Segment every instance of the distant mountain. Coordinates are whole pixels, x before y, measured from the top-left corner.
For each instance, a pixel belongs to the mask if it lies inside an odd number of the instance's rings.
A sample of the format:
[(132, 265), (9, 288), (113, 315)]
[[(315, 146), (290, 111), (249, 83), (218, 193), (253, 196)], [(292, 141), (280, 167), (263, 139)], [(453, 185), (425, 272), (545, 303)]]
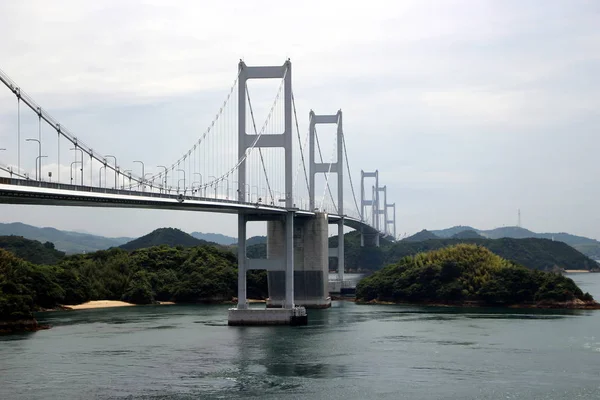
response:
[(423, 230), (411, 236), (405, 238), (401, 241), (412, 242), (417, 242), (434, 239), (438, 239), (440, 238), (433, 233), (427, 230), (423, 229)]
[(62, 231), (54, 228), (46, 227), (42, 228), (20, 223), (0, 223), (0, 235), (8, 236), (12, 235), (19, 236), (32, 240), (36, 240), (43, 243), (48, 242), (54, 243), (56, 249), (63, 251), (69, 254), (91, 252), (121, 245), (131, 240), (133, 238), (124, 237), (112, 238), (88, 234), (69, 231)]
[(440, 238), (450, 238), (454, 235), (461, 232), (469, 230), (472, 231), (479, 232), (477, 229), (469, 226), (455, 226), (450, 228), (438, 230), (431, 230), (430, 232)]
[(450, 238), (455, 234), (465, 230), (472, 230), (481, 235), (489, 239), (512, 238), (520, 239), (523, 238), (533, 238), (548, 239), (563, 242), (569, 245), (587, 256), (597, 260), (600, 260), (600, 241), (585, 237), (562, 232), (556, 233), (537, 233), (521, 227), (514, 226), (497, 228), (489, 230), (481, 230), (474, 228), (462, 226), (456, 226), (451, 228), (439, 230), (432, 230), (431, 232), (442, 238)]
[(133, 250), (161, 245), (176, 246), (191, 247), (209, 244), (216, 244), (203, 240), (194, 238), (193, 236), (175, 228), (159, 228), (146, 235), (119, 246), (121, 248), (127, 250)]
[(192, 232), (191, 234), (194, 238), (223, 245), (231, 245), (237, 243), (237, 238), (220, 234), (214, 233)]
[(57, 250), (52, 242), (47, 242), (43, 244), (35, 240), (31, 240), (18, 236), (0, 236), (0, 248), (4, 249), (12, 253), (18, 257), (32, 263), (39, 264), (52, 265), (57, 263), (65, 257), (65, 253)]
[(460, 243), (470, 243), (483, 246), (502, 257), (529, 268), (543, 270), (552, 270), (556, 267), (567, 269), (578, 269), (597, 270), (599, 267), (597, 262), (582, 254), (572, 247), (563, 242), (544, 239), (532, 238), (517, 239), (509, 238), (499, 239), (436, 239), (417, 242), (409, 242), (401, 241), (394, 244), (386, 251), (384, 264), (396, 262), (405, 256), (437, 249)]
[(508, 238), (522, 239), (523, 238), (540, 238), (538, 234), (527, 229), (515, 226), (510, 226), (508, 227), (503, 227), (497, 228), (490, 230), (479, 230), (479, 233), (484, 236), (491, 239)]
[(485, 239), (485, 237), (477, 233), (476, 231), (472, 230), (465, 230), (460, 232), (459, 232), (451, 236), (452, 239)]

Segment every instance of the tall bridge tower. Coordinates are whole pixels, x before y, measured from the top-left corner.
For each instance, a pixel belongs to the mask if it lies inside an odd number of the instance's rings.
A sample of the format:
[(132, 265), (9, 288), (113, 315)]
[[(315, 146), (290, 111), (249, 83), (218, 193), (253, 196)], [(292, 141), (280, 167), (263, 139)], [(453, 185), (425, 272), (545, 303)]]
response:
[[(321, 173), (325, 174), (334, 173), (337, 175), (337, 214), (341, 216), (337, 223), (338, 227), (338, 243), (337, 252), (333, 253), (337, 256), (338, 264), (338, 279), (343, 283), (344, 273), (344, 194), (343, 187), (344, 181), (343, 177), (344, 165), (342, 111), (340, 109), (336, 114), (326, 115), (317, 115), (311, 110), (309, 114), (309, 167), (310, 209), (315, 211), (315, 178), (316, 174)], [(321, 162), (319, 163), (315, 162), (316, 124), (337, 124), (337, 142), (337, 158), (336, 162), (326, 163)]]

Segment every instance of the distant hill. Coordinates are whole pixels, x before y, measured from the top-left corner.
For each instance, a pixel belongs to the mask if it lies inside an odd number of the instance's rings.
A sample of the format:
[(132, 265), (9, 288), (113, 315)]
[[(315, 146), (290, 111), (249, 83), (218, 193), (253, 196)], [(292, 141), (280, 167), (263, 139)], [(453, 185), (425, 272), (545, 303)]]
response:
[(455, 234), (450, 238), (455, 239), (485, 239), (485, 237), (477, 233), (476, 231), (472, 230), (465, 230)]
[(65, 253), (57, 250), (52, 242), (47, 242), (43, 244), (35, 240), (31, 240), (18, 236), (0, 236), (0, 248), (4, 249), (12, 253), (18, 257), (32, 263), (38, 264), (53, 265), (59, 262), (65, 257)]
[(440, 238), (450, 238), (454, 235), (461, 232), (468, 230), (472, 231), (479, 232), (477, 229), (469, 226), (455, 226), (450, 228), (438, 230), (431, 230), (430, 232)]
[(148, 234), (124, 244), (118, 247), (127, 250), (134, 250), (162, 245), (175, 246), (191, 247), (209, 244), (210, 245), (214, 245), (214, 243), (203, 240), (197, 239), (190, 235), (176, 228), (159, 228)]
[(479, 233), (486, 237), (491, 239), (508, 238), (514, 238), (518, 239), (525, 238), (535, 238), (539, 235), (527, 229), (515, 226), (511, 226), (509, 227), (503, 227), (497, 228), (490, 230), (480, 230)]
[(42, 228), (20, 223), (0, 223), (0, 235), (7, 236), (21, 236), (27, 239), (36, 240), (43, 243), (48, 242), (54, 243), (55, 248), (68, 254), (91, 252), (121, 245), (131, 240), (132, 238), (123, 237), (111, 238), (101, 236), (69, 231), (62, 231), (54, 228), (46, 227)]
[(192, 232), (191, 234), (194, 238), (223, 245), (232, 245), (237, 242), (237, 238), (220, 234), (214, 233)]
[(440, 238), (433, 233), (427, 230), (423, 229), (423, 230), (411, 236), (405, 238), (401, 241), (414, 242), (416, 242), (428, 240), (433, 239), (438, 239)]
[(440, 230), (432, 230), (431, 232), (442, 238), (449, 238), (461, 231), (467, 230), (472, 230), (481, 235), (490, 239), (509, 238), (533, 238), (548, 239), (563, 242), (569, 245), (584, 254), (594, 259), (600, 259), (600, 241), (582, 236), (573, 235), (565, 232), (551, 233), (537, 233), (524, 228), (515, 226), (505, 227), (501, 227), (489, 230), (482, 230), (470, 227), (458, 226)]
[(247, 239), (246, 244), (248, 246), (250, 246), (258, 244), (266, 244), (267, 242), (267, 237), (265, 236), (254, 236)]
[(487, 248), (495, 254), (521, 265), (532, 269), (551, 270), (556, 267), (566, 269), (599, 269), (598, 263), (578, 251), (565, 243), (546, 239), (528, 238), (520, 239), (502, 238), (500, 239), (436, 239), (417, 242), (409, 242), (401, 241), (394, 244), (384, 251), (384, 265), (397, 262), (403, 257), (462, 243), (468, 243), (480, 245)]

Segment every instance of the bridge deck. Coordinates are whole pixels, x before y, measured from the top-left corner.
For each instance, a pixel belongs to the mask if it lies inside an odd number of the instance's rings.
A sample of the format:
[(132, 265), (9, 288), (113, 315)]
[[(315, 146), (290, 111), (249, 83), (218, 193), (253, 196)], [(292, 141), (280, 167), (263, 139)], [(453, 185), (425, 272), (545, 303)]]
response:
[[(243, 213), (255, 216), (259, 220), (278, 218), (288, 211), (285, 207), (274, 206), (261, 203), (240, 202), (230, 199), (208, 198), (185, 195), (124, 190), (94, 187), (8, 178), (0, 178), (0, 204), (20, 204), (66, 206), (132, 208), (211, 212), (236, 214)], [(328, 221), (336, 222), (343, 217), (345, 225), (358, 230), (362, 229), (366, 233), (376, 233), (374, 228), (353, 217), (328, 214)], [(313, 211), (294, 209), (297, 217), (309, 217), (315, 215)]]

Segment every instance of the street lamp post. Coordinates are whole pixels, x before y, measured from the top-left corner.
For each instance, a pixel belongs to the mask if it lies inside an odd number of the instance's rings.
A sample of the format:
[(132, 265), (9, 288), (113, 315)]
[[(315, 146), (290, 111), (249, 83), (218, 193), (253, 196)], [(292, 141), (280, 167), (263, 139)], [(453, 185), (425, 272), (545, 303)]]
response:
[[(36, 158), (35, 169), (36, 167), (35, 177), (36, 175), (36, 180), (38, 180), (38, 176), (40, 176), (41, 178), (41, 172), (38, 168), (38, 159), (41, 160), (41, 141), (37, 139), (29, 138), (25, 140), (27, 141), (36, 142), (38, 143), (38, 157)], [(38, 174), (38, 170), (39, 171), (39, 175)]]
[(72, 169), (74, 164), (79, 164), (82, 162), (80, 161), (75, 161), (71, 163), (70, 170), (70, 184), (73, 185), (73, 173)]
[[(125, 174), (129, 173), (129, 178), (130, 176), (131, 177), (130, 173), (131, 175), (131, 170), (124, 170), (122, 176), (123, 174), (123, 180), (122, 189), (124, 189), (125, 183)], [(131, 178), (130, 179), (130, 183), (131, 182)]]
[[(146, 175), (151, 175), (151, 176), (154, 174), (150, 173), (146, 173), (143, 177), (144, 181), (150, 182), (151, 181), (147, 181), (146, 179)], [(152, 190), (152, 188), (153, 184), (151, 183), (150, 184), (151, 192)]]
[(215, 197), (216, 200), (217, 190), (217, 181), (216, 183), (217, 178), (214, 176), (209, 176), (208, 178), (210, 182), (211, 177), (212, 179), (213, 177), (213, 181), (212, 181), (210, 186), (212, 187), (214, 182), (215, 187), (214, 191)]
[(105, 187), (106, 185), (106, 168), (105, 166), (101, 166), (99, 170), (99, 187), (102, 188), (102, 169), (105, 169)]
[[(184, 192), (185, 194), (185, 170), (181, 169), (177, 169), (178, 172), (183, 172), (183, 182), (184, 184), (183, 183)], [(179, 181), (181, 180), (178, 180), (178, 193), (179, 191)]]
[[(115, 190), (118, 188), (117, 183), (118, 168), (117, 165), (117, 158), (113, 155), (105, 155), (105, 158), (113, 158), (114, 160), (115, 169), (114, 170), (114, 186)], [(106, 181), (106, 176), (105, 179)]]
[(69, 150), (80, 151), (81, 153), (81, 186), (83, 186), (84, 167), (83, 154), (83, 150), (77, 147), (73, 148), (72, 148)]
[(165, 166), (159, 165), (158, 168), (164, 168), (165, 177), (164, 182), (164, 186), (165, 194), (167, 191), (167, 180), (168, 168)]
[(144, 182), (145, 178), (144, 163), (141, 161), (132, 161), (135, 163), (140, 163), (142, 166), (142, 174), (141, 185), (142, 193), (144, 190)]
[(42, 158), (46, 158), (49, 157), (45, 155), (41, 155), (37, 157), (36, 158), (36, 166), (39, 161), (40, 167), (40, 171), (39, 180), (42, 181), (41, 166), (41, 160)]
[[(193, 174), (195, 175), (199, 175), (200, 177), (199, 186), (199, 188), (200, 190), (203, 183), (203, 178), (202, 174), (198, 172), (194, 172)], [(200, 196), (202, 196), (202, 192), (201, 191)]]

